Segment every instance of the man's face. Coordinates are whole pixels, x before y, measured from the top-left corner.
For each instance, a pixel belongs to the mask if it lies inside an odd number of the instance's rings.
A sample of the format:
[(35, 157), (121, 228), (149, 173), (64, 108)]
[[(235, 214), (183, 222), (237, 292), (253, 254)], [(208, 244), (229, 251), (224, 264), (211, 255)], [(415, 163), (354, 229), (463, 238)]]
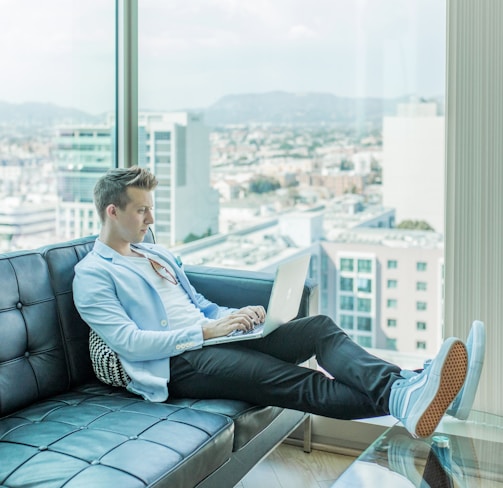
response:
[(114, 222), (114, 226), (118, 236), (123, 240), (132, 243), (142, 242), (148, 231), (150, 225), (154, 223), (153, 211), (153, 197), (151, 191), (134, 188), (127, 188), (127, 194), (130, 200), (125, 209), (116, 208), (116, 217)]

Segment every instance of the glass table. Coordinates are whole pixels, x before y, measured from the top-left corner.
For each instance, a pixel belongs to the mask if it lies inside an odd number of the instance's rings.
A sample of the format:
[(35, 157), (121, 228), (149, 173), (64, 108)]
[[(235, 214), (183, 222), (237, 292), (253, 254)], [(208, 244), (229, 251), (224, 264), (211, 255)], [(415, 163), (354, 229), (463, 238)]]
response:
[(423, 488), (503, 488), (503, 417), (479, 412), (472, 412), (467, 421), (461, 421), (445, 415), (435, 433), (427, 439), (413, 439), (400, 423), (387, 430), (363, 452), (333, 484), (331, 488), (408, 488), (412, 487)]

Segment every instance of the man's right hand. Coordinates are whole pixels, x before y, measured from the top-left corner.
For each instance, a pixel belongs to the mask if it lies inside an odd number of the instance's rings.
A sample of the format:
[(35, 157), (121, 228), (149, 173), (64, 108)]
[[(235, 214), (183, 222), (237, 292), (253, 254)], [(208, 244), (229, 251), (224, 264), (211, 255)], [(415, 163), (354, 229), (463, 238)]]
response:
[(202, 326), (203, 336), (204, 339), (225, 336), (236, 330), (241, 330), (246, 331), (254, 328), (255, 324), (252, 318), (246, 313), (240, 313), (239, 311), (219, 319), (208, 323)]

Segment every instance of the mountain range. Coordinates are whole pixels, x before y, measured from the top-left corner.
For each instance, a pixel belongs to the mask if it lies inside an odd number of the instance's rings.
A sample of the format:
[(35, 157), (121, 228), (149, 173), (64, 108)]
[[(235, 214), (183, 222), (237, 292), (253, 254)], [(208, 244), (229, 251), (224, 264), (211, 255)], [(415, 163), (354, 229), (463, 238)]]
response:
[[(308, 93), (300, 94), (278, 91), (273, 92), (227, 95), (208, 107), (196, 110), (204, 113), (206, 123), (211, 126), (252, 123), (297, 124), (359, 125), (364, 123), (381, 126), (383, 116), (396, 114), (397, 103), (408, 101), (409, 97), (403, 97), (391, 99), (377, 98), (354, 98), (340, 97), (327, 93)], [(61, 107), (53, 104), (32, 102), (19, 104), (0, 102), (0, 124), (19, 125), (55, 125), (65, 123), (86, 123), (93, 124), (103, 121), (103, 116), (92, 115), (77, 109)], [(435, 101), (442, 107), (444, 102), (438, 97)]]
[(276, 91), (267, 93), (228, 95), (223, 97), (205, 110), (205, 120), (210, 125), (235, 124), (253, 122), (259, 122), (305, 124), (316, 124), (323, 123), (337, 125), (344, 125), (364, 122), (381, 124), (383, 115), (392, 115), (396, 112), (397, 103), (406, 99), (354, 98), (339, 97), (328, 93), (308, 93), (300, 94)]
[(28, 102), (16, 104), (0, 101), (0, 124), (6, 124), (14, 126), (49, 126), (68, 123), (84, 123), (95, 124), (103, 120), (102, 117), (93, 115), (77, 109), (59, 106), (51, 103)]

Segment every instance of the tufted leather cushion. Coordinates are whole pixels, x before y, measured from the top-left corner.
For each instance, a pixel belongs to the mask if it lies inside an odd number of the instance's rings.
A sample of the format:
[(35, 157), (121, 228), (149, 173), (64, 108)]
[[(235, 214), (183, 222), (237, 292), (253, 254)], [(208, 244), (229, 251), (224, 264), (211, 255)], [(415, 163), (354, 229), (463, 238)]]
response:
[(47, 267), (41, 255), (33, 252), (7, 254), (0, 257), (0, 416), (24, 407), (44, 398), (63, 392), (68, 387), (69, 377), (57, 316), (56, 299), (51, 288)]
[(233, 452), (243, 448), (251, 441), (268, 425), (281, 413), (283, 409), (278, 407), (262, 407), (250, 404), (246, 402), (236, 400), (218, 399), (209, 399), (205, 400), (191, 399), (177, 399), (169, 398), (168, 403), (173, 405), (184, 406), (208, 412), (225, 415), (234, 420), (235, 428), (233, 447)]
[[(93, 384), (33, 405), (0, 420), (0, 486), (25, 487), (35, 480), (40, 487), (95, 487), (194, 486), (227, 461), (232, 452), (233, 421), (225, 416), (184, 407), (146, 402), (122, 389), (114, 389), (105, 385)], [(183, 465), (185, 469), (175, 469)]]
[(89, 327), (81, 318), (76, 309), (73, 301), (72, 284), (74, 276), (74, 267), (93, 247), (96, 237), (94, 236), (49, 246), (42, 251), (46, 260), (50, 275), (50, 282), (53, 287), (58, 309), (64, 343), (68, 354), (67, 358), (70, 376), (70, 385), (77, 385), (95, 378), (90, 361), (89, 352)]

